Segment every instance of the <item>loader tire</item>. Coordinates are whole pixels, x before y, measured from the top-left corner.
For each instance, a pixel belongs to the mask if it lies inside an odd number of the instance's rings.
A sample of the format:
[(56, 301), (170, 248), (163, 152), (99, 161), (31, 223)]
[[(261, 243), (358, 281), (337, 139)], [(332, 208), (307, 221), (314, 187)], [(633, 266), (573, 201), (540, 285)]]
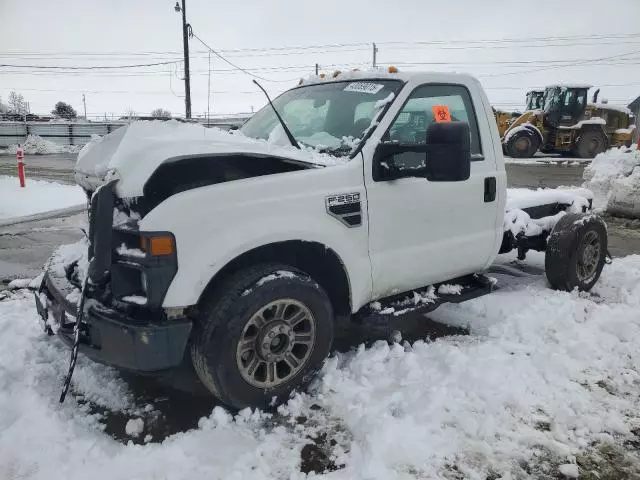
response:
[(286, 401), (293, 390), (305, 387), (319, 370), (330, 351), (333, 339), (334, 313), (330, 300), (324, 290), (307, 274), (287, 265), (269, 263), (252, 266), (235, 273), (220, 286), (205, 294), (194, 327), (191, 349), (194, 368), (205, 387), (224, 404), (234, 409), (271, 407)]
[(607, 147), (607, 140), (602, 133), (595, 131), (587, 131), (581, 133), (575, 146), (573, 149), (573, 153), (580, 158), (594, 158), (596, 155), (605, 151)]
[(513, 158), (531, 158), (539, 150), (540, 142), (538, 135), (534, 131), (527, 129), (522, 129), (512, 135), (506, 143), (506, 153)]
[(545, 257), (545, 269), (547, 278), (552, 288), (559, 290), (570, 291), (576, 288), (581, 291), (589, 291), (597, 281), (601, 273), (605, 263), (608, 245), (606, 224), (599, 216), (593, 215), (567, 214), (560, 219), (553, 229), (548, 239)]

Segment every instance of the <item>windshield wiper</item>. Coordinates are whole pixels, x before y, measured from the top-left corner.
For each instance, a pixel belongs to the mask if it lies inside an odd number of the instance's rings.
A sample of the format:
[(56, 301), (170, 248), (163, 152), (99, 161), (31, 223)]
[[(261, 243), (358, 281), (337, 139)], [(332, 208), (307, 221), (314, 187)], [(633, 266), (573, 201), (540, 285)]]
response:
[(280, 123), (284, 131), (292, 145), (297, 148), (302, 149), (291, 132), (282, 118), (273, 104), (269, 96), (264, 88), (253, 78), (253, 82), (262, 90)]

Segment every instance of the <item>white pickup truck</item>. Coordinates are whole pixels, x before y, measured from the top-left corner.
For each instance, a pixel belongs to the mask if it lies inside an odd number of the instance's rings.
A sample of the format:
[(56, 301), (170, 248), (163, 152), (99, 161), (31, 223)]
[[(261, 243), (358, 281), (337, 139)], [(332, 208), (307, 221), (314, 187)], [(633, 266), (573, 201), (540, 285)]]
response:
[(468, 75), (434, 73), (380, 72), (340, 73), (331, 78), (313, 77), (276, 98), (233, 133), (175, 122), (139, 122), (120, 129), (87, 146), (79, 155), (75, 180), (87, 191), (90, 205), (87, 248), (80, 252), (65, 246), (52, 255), (35, 301), (47, 329), (95, 360), (136, 372), (160, 372), (190, 360), (203, 384), (223, 403), (233, 408), (260, 407), (284, 401), (294, 388), (301, 388), (314, 376), (331, 350), (334, 325), (358, 313), (387, 315), (391, 322), (398, 314), (430, 311), (445, 302), (461, 302), (493, 291), (496, 281), (484, 275), (499, 254), (517, 248), (521, 259), (529, 248), (546, 252), (546, 273), (552, 288), (589, 290), (597, 280), (605, 262), (607, 239), (605, 222), (590, 212), (589, 198), (566, 192), (545, 192), (508, 206), (503, 153), (491, 107), (479, 81)]

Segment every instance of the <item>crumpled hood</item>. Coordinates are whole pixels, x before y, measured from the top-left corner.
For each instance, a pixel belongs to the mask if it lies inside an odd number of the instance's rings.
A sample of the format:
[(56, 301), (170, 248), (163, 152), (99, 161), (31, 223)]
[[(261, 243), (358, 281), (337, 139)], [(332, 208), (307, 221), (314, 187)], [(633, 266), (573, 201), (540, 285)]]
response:
[(206, 128), (197, 124), (187, 124), (174, 121), (139, 121), (120, 128), (102, 138), (93, 140), (80, 151), (75, 169), (75, 179), (78, 184), (87, 189), (92, 190), (104, 183), (106, 175), (120, 179), (116, 186), (116, 193), (122, 197), (134, 197), (143, 195), (143, 186), (159, 165), (169, 158), (193, 155), (231, 153), (249, 153), (269, 155), (325, 166), (344, 163), (347, 159), (319, 153), (312, 149), (297, 149), (291, 146), (281, 146), (247, 137), (238, 132), (231, 133), (215, 128)]

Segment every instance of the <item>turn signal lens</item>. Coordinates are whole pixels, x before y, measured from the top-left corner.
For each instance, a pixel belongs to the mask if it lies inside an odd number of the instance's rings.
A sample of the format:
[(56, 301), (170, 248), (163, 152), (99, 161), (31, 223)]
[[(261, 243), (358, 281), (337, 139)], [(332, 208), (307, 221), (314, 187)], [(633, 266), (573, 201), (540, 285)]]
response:
[(173, 238), (170, 236), (153, 236), (148, 238), (149, 246), (149, 251), (152, 256), (162, 256), (169, 255), (173, 254), (174, 250)]

